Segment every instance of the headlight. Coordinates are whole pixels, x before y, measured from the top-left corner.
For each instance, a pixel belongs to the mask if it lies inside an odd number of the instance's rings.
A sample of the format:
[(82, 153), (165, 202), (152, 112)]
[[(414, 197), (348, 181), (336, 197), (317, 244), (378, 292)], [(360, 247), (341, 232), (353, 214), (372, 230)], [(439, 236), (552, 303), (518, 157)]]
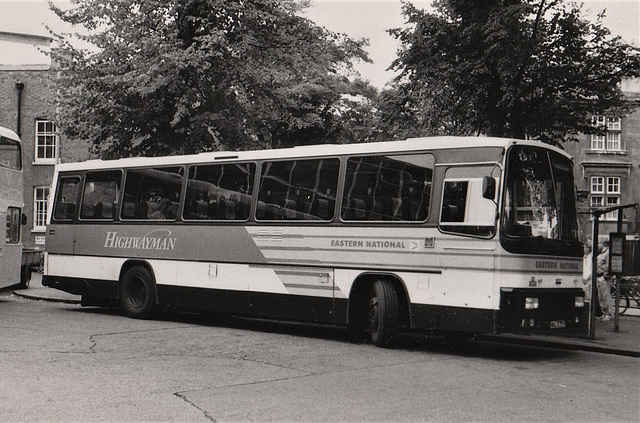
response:
[(576, 308), (579, 308), (584, 307), (585, 303), (584, 302), (584, 297), (575, 297), (575, 301), (574, 304)]
[(527, 297), (525, 300), (525, 309), (535, 309), (539, 308), (539, 299), (536, 297)]

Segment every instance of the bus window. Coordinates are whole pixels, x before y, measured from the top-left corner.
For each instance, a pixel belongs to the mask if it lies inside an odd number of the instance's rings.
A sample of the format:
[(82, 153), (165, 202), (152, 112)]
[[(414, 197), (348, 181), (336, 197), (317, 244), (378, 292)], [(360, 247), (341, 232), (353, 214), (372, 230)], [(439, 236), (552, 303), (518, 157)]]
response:
[(444, 183), (442, 203), (440, 214), (440, 229), (445, 232), (451, 232), (476, 236), (488, 237), (493, 236), (495, 232), (496, 204), (492, 198), (485, 198), (484, 191), (486, 178), (481, 175), (490, 174), (490, 169), (482, 167), (465, 168), (461, 167), (455, 167), (447, 170)]
[(8, 139), (4, 137), (0, 137), (0, 167), (8, 168), (10, 169), (21, 170), (21, 155), (20, 144), (13, 140)]
[(441, 223), (464, 222), (466, 213), (468, 211), (466, 205), (467, 201), (469, 181), (446, 181), (443, 192), (443, 204), (441, 216)]
[(268, 162), (263, 164), (260, 185), (256, 215), (257, 220), (332, 220), (334, 216), (335, 202), (335, 197), (337, 190), (339, 170), (339, 159), (320, 159)]
[(569, 244), (577, 256), (579, 250), (572, 162), (559, 154), (538, 148), (524, 147), (514, 147), (509, 150), (503, 203), (502, 226), (506, 243), (504, 247), (513, 252), (526, 251), (549, 252)]
[(117, 208), (118, 194), (120, 190), (121, 171), (116, 170), (114, 171), (90, 172), (87, 173), (84, 187), (80, 217), (84, 219), (113, 220), (114, 216), (114, 212)]
[(416, 154), (411, 155), (360, 157), (353, 157), (348, 160), (341, 215), (344, 221), (425, 221), (428, 216), (434, 164), (434, 157), (430, 154)]
[(76, 207), (80, 182), (80, 177), (76, 176), (69, 177), (61, 177), (58, 183), (58, 194), (54, 206), (53, 218), (57, 221), (64, 221), (73, 219), (76, 213)]
[(21, 209), (17, 207), (8, 207), (7, 211), (6, 226), (6, 235), (5, 240), (7, 244), (18, 244), (20, 241), (20, 223)]
[(132, 169), (127, 171), (121, 215), (121, 219), (143, 219), (166, 220), (175, 220), (178, 213), (182, 184), (183, 167), (164, 167), (160, 168)]
[(236, 163), (232, 164), (190, 166), (183, 218), (187, 220), (234, 220), (245, 221), (249, 219), (256, 166), (252, 163)]

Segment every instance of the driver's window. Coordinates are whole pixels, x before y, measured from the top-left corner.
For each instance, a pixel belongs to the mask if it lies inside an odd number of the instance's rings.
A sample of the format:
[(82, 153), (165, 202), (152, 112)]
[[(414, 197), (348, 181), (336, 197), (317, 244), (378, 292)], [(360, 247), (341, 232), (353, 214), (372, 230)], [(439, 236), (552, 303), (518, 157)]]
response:
[(494, 201), (483, 196), (484, 176), (491, 174), (491, 169), (477, 167), (475, 168), (451, 168), (447, 170), (444, 183), (439, 223), (439, 227), (443, 231), (479, 236), (492, 236), (495, 232), (496, 205)]

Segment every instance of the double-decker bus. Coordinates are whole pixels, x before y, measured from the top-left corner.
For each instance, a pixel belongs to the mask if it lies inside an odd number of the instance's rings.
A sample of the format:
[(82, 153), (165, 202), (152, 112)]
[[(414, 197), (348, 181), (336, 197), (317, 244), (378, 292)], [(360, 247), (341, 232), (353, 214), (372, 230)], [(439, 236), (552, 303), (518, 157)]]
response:
[(61, 164), (55, 168), (53, 207), (47, 232), (44, 285), (82, 296), (83, 305), (119, 304), (129, 317), (150, 318), (161, 306), (216, 311), (264, 318), (343, 325), (354, 335), (380, 346), (390, 345), (402, 330), (466, 334), (522, 331), (563, 334), (577, 332), (586, 318), (582, 277), (582, 246), (578, 238), (572, 159), (560, 149), (539, 142), (481, 137), (437, 137), (365, 144), (308, 146), (277, 150), (205, 153), (194, 155)]
[(16, 133), (4, 127), (0, 127), (0, 227), (5, 229), (5, 235), (0, 242), (0, 288), (18, 284), (21, 279), (22, 250), (21, 237), (22, 209), (24, 200), (23, 193), (23, 181), (21, 151), (21, 141)]

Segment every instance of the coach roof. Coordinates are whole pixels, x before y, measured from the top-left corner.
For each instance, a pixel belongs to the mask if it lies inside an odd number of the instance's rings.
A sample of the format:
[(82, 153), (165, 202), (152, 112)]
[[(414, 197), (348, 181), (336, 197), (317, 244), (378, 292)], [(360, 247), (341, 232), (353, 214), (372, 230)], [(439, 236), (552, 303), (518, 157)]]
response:
[(438, 137), (412, 138), (407, 140), (367, 143), (343, 144), (329, 144), (302, 146), (290, 148), (261, 150), (208, 152), (196, 154), (156, 157), (137, 157), (109, 160), (93, 160), (62, 164), (57, 165), (57, 170), (60, 171), (130, 167), (179, 165), (193, 163), (206, 163), (236, 161), (244, 161), (282, 159), (304, 157), (315, 157), (381, 153), (405, 153), (427, 150), (483, 148), (491, 147), (500, 148), (506, 148), (515, 144), (537, 146), (543, 145), (568, 157), (567, 153), (556, 147), (536, 141), (530, 141), (491, 137), (474, 137), (444, 136)]

